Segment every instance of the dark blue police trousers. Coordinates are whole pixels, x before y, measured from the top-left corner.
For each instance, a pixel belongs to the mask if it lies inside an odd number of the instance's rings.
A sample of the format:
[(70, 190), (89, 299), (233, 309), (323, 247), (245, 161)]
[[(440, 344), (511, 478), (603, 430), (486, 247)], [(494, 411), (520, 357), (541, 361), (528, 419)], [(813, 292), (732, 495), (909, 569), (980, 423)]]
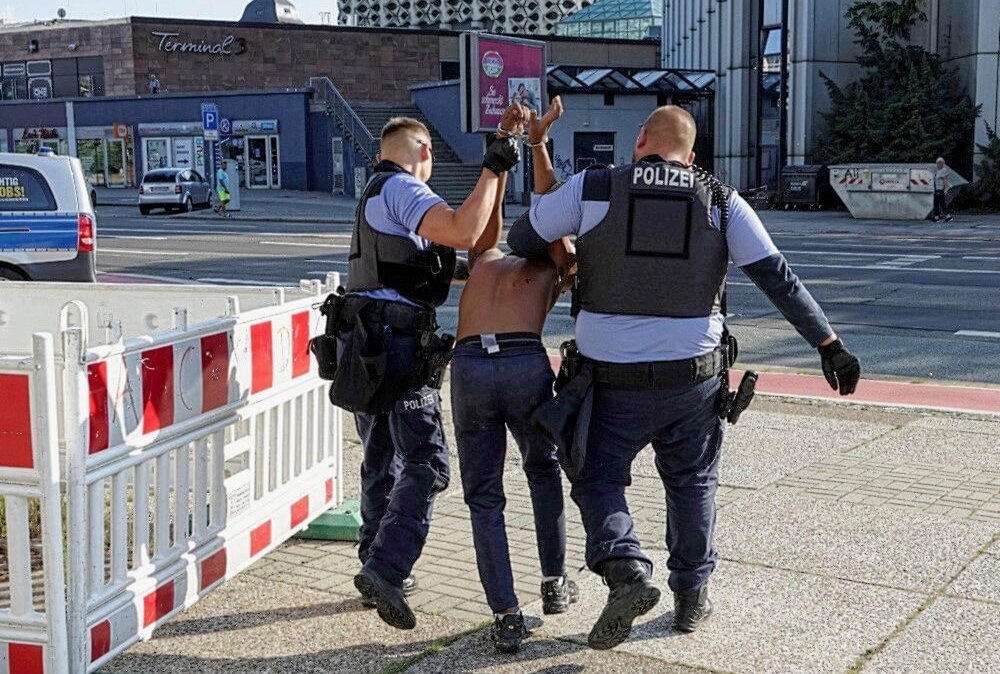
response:
[(451, 366), (451, 392), (461, 476), (465, 500), (470, 509), (473, 535), (479, 573), (491, 610), (498, 612), (518, 606), (510, 561), (504, 514), (506, 502), (503, 486), (503, 477), (508, 427), (520, 449), (533, 507), (537, 547), (543, 577), (564, 575), (566, 540), (563, 495), (560, 470), (554, 446), (537, 433), (530, 421), (531, 412), (539, 405), (552, 397), (553, 374), (547, 354), (540, 340), (535, 344), (508, 346), (491, 355), (477, 343), (462, 344), (455, 349)]
[[(359, 555), (365, 566), (399, 587), (421, 554), (429, 528), (434, 496), (447, 486), (450, 478), (448, 448), (443, 426), (439, 391), (424, 386), (414, 388), (400, 397), (391, 411), (380, 414), (355, 414), (357, 429), (363, 444), (363, 458), (361, 468), (361, 512), (363, 522), (360, 533)], [(391, 335), (389, 346), (388, 377), (408, 371), (416, 366), (417, 338), (411, 335)]]
[(589, 568), (599, 574), (602, 563), (610, 560), (627, 558), (640, 560), (652, 572), (652, 561), (642, 552), (625, 499), (625, 487), (631, 484), (631, 465), (639, 451), (651, 442), (655, 453), (655, 464), (666, 491), (669, 586), (674, 592), (694, 592), (705, 583), (716, 565), (717, 553), (713, 545), (715, 518), (715, 499), (724, 426), (716, 411), (721, 378), (713, 377), (699, 383), (654, 390), (616, 390), (596, 386), (585, 461), (580, 475), (572, 486), (571, 495), (580, 509), (587, 536), (586, 559)]

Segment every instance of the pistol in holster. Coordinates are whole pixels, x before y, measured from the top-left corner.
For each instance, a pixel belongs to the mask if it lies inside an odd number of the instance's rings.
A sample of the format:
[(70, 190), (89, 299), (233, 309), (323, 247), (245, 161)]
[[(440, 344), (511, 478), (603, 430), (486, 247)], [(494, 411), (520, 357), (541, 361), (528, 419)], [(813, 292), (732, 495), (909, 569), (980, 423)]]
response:
[(748, 408), (754, 397), (758, 374), (753, 371), (746, 371), (736, 391), (729, 391), (729, 379), (728, 370), (723, 375), (723, 394), (719, 412), (719, 417), (734, 425), (738, 422), (742, 413)]
[(418, 359), (421, 364), (420, 380), (431, 388), (438, 389), (442, 387), (445, 372), (451, 360), (455, 337), (449, 334), (440, 335), (432, 331), (424, 331), (420, 333)]
[(554, 389), (557, 394), (564, 388), (567, 383), (578, 375), (583, 365), (583, 358), (578, 349), (575, 340), (570, 340), (563, 343), (560, 347), (561, 365), (554, 384)]
[(317, 336), (310, 340), (310, 350), (317, 362), (319, 375), (322, 380), (333, 381), (337, 368), (337, 336), (340, 330), (341, 316), (345, 300), (345, 291), (343, 287), (338, 287), (336, 292), (330, 294), (319, 308), (322, 315), (326, 318), (324, 334)]

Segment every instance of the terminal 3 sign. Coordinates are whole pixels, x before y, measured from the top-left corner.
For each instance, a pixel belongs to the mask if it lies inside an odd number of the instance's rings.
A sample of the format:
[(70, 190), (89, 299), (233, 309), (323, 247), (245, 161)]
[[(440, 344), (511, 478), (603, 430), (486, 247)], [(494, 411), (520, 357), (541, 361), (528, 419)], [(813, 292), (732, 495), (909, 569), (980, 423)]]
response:
[(183, 37), (179, 32), (151, 31), (152, 35), (159, 40), (158, 45), (158, 51), (170, 53), (204, 54), (226, 56), (237, 56), (247, 52), (247, 44), (245, 39), (231, 34), (224, 36), (221, 40), (213, 41), (201, 39), (191, 40)]

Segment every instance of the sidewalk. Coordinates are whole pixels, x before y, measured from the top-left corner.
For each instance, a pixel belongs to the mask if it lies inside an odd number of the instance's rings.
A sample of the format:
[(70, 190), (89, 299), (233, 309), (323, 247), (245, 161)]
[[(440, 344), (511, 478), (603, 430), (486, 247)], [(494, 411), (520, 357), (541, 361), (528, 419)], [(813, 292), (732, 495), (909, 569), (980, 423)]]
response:
[[(729, 433), (724, 448), (717, 541), (722, 559), (711, 583), (717, 613), (701, 632), (683, 637), (667, 630), (672, 606), (669, 596), (638, 624), (629, 641), (610, 653), (587, 650), (585, 636), (603, 604), (607, 588), (582, 566), (584, 538), (577, 509), (567, 498), (568, 568), (581, 587), (582, 599), (567, 615), (545, 618), (517, 657), (495, 655), (481, 626), (490, 618), (477, 577), (468, 518), (454, 459), (452, 485), (439, 498), (430, 537), (416, 571), (420, 588), (411, 601), (419, 616), (416, 630), (404, 633), (388, 627), (358, 602), (351, 580), (359, 565), (352, 544), (293, 540), (160, 630), (151, 642), (139, 644), (103, 670), (135, 674), (205, 672), (345, 673), (532, 672), (551, 674), (595, 672), (694, 674), (701, 672), (853, 673), (860, 672), (1000, 672), (1000, 416), (978, 416), (768, 398), (758, 400)], [(541, 616), (532, 515), (517, 452), (510, 441), (507, 462), (507, 522), (519, 594), (529, 616)], [(663, 493), (649, 450), (637, 460), (629, 497), (638, 532), (657, 565), (656, 579), (665, 583), (663, 532), (665, 525)], [(357, 493), (358, 440), (351, 429), (346, 443), (347, 493)]]
[[(241, 189), (241, 209), (231, 213), (232, 219), (274, 222), (328, 224), (332, 222), (352, 222), (357, 202), (353, 197), (337, 196), (329, 193), (288, 190), (259, 190)], [(137, 208), (138, 194), (135, 188), (117, 189), (97, 188), (98, 206), (130, 207)], [(215, 217), (211, 211), (205, 210), (186, 214), (174, 214), (172, 218), (194, 218)]]

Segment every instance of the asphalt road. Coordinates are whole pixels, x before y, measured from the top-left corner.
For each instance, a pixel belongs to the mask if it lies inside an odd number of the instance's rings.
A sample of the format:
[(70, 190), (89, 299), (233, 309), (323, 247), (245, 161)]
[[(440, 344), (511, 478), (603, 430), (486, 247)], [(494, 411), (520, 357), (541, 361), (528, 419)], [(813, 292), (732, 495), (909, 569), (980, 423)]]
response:
[[(780, 213), (762, 213), (774, 239), (852, 350), (861, 358), (866, 374), (908, 378), (1000, 383), (1000, 217), (961, 218), (950, 225), (861, 223), (840, 214)], [(99, 206), (98, 269), (110, 278), (244, 284), (296, 284), (301, 278), (322, 278), (329, 272), (345, 272), (351, 227), (347, 224), (292, 223), (262, 215), (256, 220), (220, 220), (209, 211), (178, 217), (140, 216), (133, 206)], [(730, 275), (730, 326), (741, 342), (741, 363), (818, 370), (818, 357), (738, 269)], [(552, 348), (572, 333), (568, 298), (554, 309), (546, 329), (546, 341)], [(458, 288), (440, 314), (444, 327), (455, 326)], [(342, 207), (331, 216), (342, 220), (350, 212)]]

